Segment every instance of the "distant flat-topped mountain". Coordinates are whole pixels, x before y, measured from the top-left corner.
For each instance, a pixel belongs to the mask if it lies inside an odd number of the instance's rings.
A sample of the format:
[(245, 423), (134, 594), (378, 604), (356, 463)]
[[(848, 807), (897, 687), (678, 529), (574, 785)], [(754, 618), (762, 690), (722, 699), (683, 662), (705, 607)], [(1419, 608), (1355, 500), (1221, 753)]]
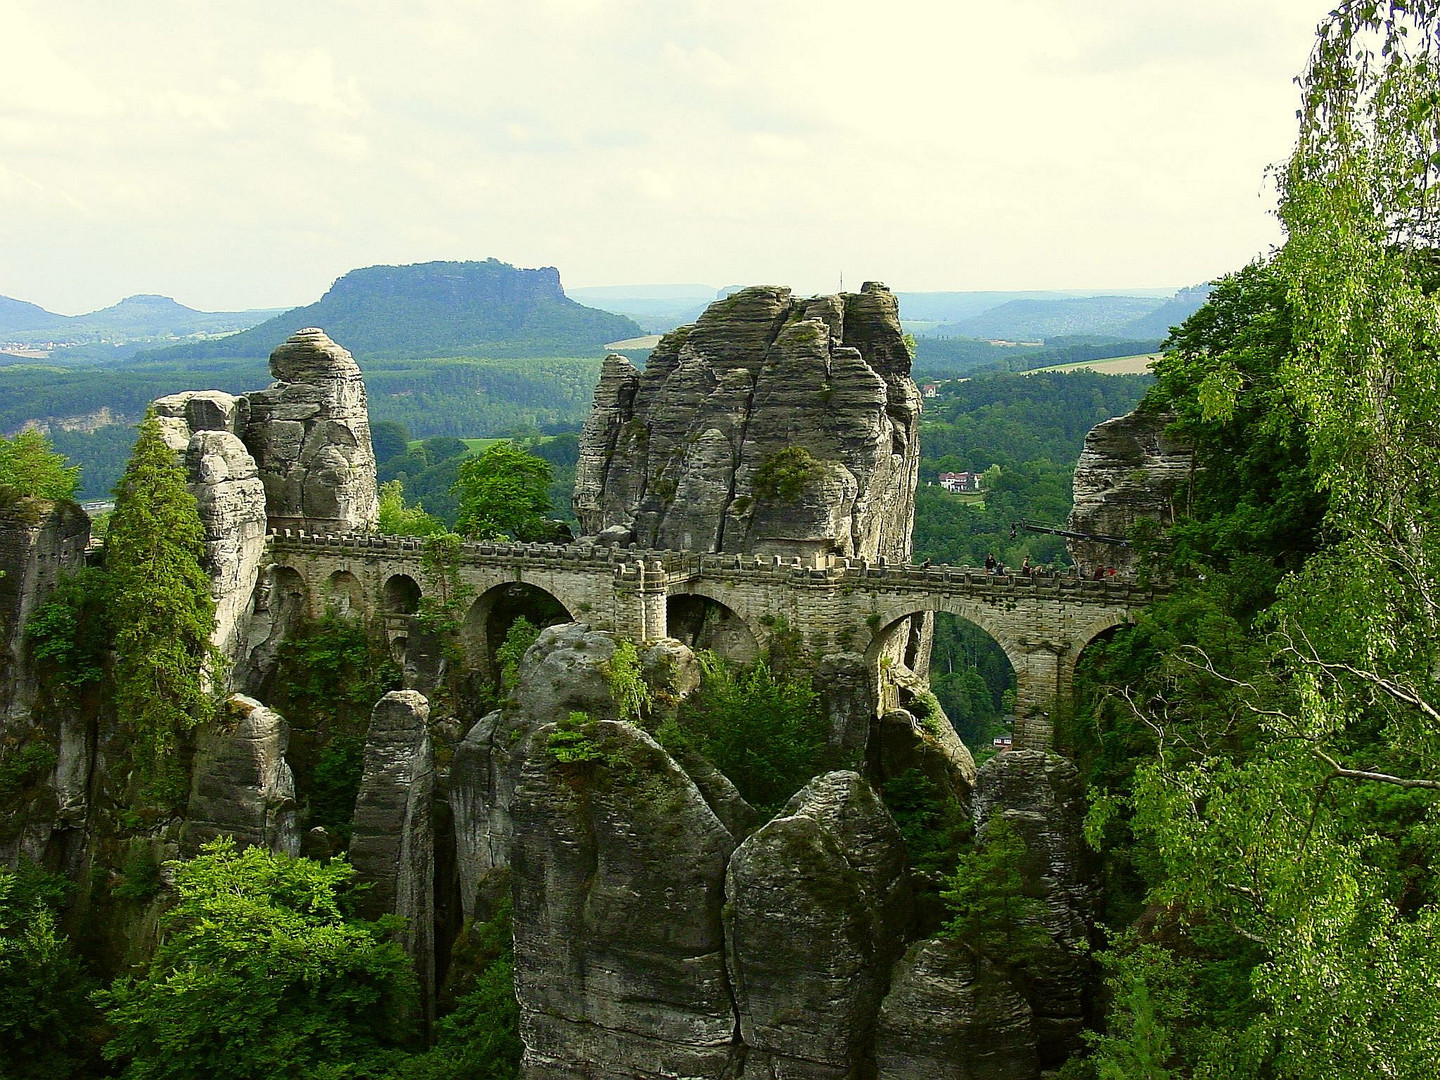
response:
[(638, 336), (642, 329), (629, 318), (583, 306), (564, 296), (557, 268), (521, 269), (491, 258), (482, 262), (436, 262), (399, 266), (375, 266), (354, 270), (340, 278), (317, 303), (283, 313), (242, 333), (216, 341), (190, 343), (147, 356), (154, 359), (263, 358), (288, 337), (304, 327), (320, 327), (357, 356), (430, 357), (477, 355), (493, 357), (591, 355), (606, 342)]

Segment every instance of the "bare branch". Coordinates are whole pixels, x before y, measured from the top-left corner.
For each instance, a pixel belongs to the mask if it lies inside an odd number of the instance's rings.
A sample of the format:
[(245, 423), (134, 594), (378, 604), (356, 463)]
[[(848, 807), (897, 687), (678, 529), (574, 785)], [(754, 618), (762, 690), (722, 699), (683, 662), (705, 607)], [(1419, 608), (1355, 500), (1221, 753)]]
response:
[(1334, 776), (1346, 779), (1383, 783), (1408, 789), (1440, 790), (1440, 781), (1395, 776), (1390, 774), (1361, 770), (1348, 769), (1342, 766), (1334, 759), (1316, 747), (1312, 747), (1312, 753), (1320, 760), (1330, 767)]

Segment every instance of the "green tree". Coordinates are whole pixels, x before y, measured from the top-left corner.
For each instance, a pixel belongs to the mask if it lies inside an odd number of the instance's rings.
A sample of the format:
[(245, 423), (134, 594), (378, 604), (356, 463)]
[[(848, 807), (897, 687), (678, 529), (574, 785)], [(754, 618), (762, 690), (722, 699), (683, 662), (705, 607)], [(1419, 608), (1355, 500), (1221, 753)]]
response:
[[(1243, 418), (1252, 438), (1266, 439), (1264, 416), (1290, 412), (1324, 514), (1313, 555), (1287, 566), (1257, 624), (1270, 631), (1260, 663), (1247, 672), (1193, 647), (1170, 654), (1199, 674), (1184, 685), (1207, 687), (1214, 737), (1202, 740), (1168, 687), (1143, 702), (1158, 745), (1131, 780), (1132, 829), (1148, 848), (1151, 910), (1184, 913), (1180, 949), (1204, 930), (1246, 945), (1242, 980), (1254, 998), (1237, 1022), (1212, 1000), (1192, 1023), (1245, 1052), (1182, 1055), (1196, 1076), (1331, 1078), (1432, 1076), (1440, 1059), (1440, 949), (1435, 816), (1440, 803), (1440, 500), (1433, 477), (1440, 474), (1440, 326), (1437, 183), (1440, 172), (1440, 3), (1415, 3), (1342, 2), (1324, 21), (1302, 85), (1301, 136), (1281, 178), (1281, 216), (1288, 238), (1272, 264), (1289, 320), (1290, 348), (1262, 380), (1230, 354), (1204, 357), (1190, 394), (1203, 422)], [(1261, 523), (1267, 558), (1278, 532)], [(1282, 468), (1300, 463), (1278, 442)], [(1306, 519), (1282, 513), (1265, 515), (1271, 523)], [(1265, 325), (1254, 320), (1244, 333), (1264, 336)]]
[(392, 420), (375, 421), (371, 425), (371, 434), (372, 448), (377, 464), (383, 464), (401, 455), (405, 454), (409, 446), (409, 434), (404, 424)]
[(429, 536), (446, 530), (446, 523), (417, 506), (406, 506), (402, 481), (397, 479), (380, 484), (378, 505), (378, 527), (381, 534), (401, 536)]
[(185, 474), (152, 413), (143, 421), (129, 464), (115, 492), (116, 503), (106, 541), (106, 562), (115, 626), (115, 694), (120, 723), (134, 736), (133, 758), (146, 789), (140, 797), (171, 807), (183, 796), (183, 781), (175, 755), (180, 736), (213, 713), (213, 698), (205, 680), (218, 662), (211, 644), (215, 620), (209, 577), (202, 568), (204, 534), (194, 496), (187, 491)]
[(259, 1077), (313, 1078), (376, 1075), (411, 1037), (399, 1018), (410, 1014), (416, 991), (409, 960), (398, 946), (386, 940), (387, 927), (346, 917), (345, 910), (355, 871), (343, 861), (319, 862), (273, 855), (255, 846), (239, 852), (229, 838), (207, 844), (195, 859), (171, 863), (176, 901), (163, 917), (160, 943), (144, 975), (123, 977), (96, 996), (116, 1034), (104, 1050), (108, 1059), (123, 1063), (125, 1080), (252, 1080)]
[(961, 858), (942, 896), (952, 916), (944, 932), (965, 941), (970, 947), (1002, 964), (1020, 964), (1023, 951), (1048, 944), (1052, 939), (1038, 922), (1045, 909), (1040, 901), (1027, 894), (1021, 869), (1027, 852), (1023, 839), (1006, 818), (996, 816), (988, 824), (978, 844)]
[(700, 691), (683, 702), (674, 729), (662, 728), (662, 741), (678, 739), (691, 745), (722, 771), (750, 803), (766, 814), (775, 813), (801, 787), (824, 768), (828, 726), (818, 696), (810, 684), (808, 671), (777, 675), (775, 658), (763, 659), (748, 667), (736, 667), (702, 654), (702, 683)]
[(57, 930), (56, 913), (66, 887), (43, 873), (22, 866), (20, 873), (0, 866), (0, 1080), (59, 1080), (88, 1073), (94, 1054), (93, 1036), (98, 1018), (87, 997), (91, 983), (66, 939)]
[(461, 533), (471, 538), (530, 541), (548, 538), (553, 530), (546, 519), (551, 507), (547, 489), (553, 475), (550, 463), (527, 453), (512, 442), (495, 443), (476, 457), (467, 458), (460, 463), (454, 490), (460, 501), (458, 527)]
[(25, 429), (10, 439), (0, 435), (0, 505), (5, 505), (21, 498), (37, 498), (49, 500), (72, 499), (80, 485), (80, 467), (68, 465), (66, 458), (52, 449), (49, 439), (43, 433)]

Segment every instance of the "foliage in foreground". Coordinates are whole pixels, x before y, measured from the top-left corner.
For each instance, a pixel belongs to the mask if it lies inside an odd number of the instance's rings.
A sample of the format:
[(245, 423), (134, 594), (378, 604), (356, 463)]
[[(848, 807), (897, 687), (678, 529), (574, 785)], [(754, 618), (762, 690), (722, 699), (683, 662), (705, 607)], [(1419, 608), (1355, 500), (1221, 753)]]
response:
[(106, 557), (111, 610), (124, 614), (115, 629), (115, 698), (121, 726), (136, 737), (132, 756), (145, 789), (144, 798), (163, 806), (180, 799), (175, 753), (180, 736), (213, 714), (213, 700), (205, 681), (219, 661), (210, 644), (216, 621), (208, 576), (202, 568), (204, 532), (194, 495), (189, 493), (183, 468), (163, 438), (158, 421), (152, 414), (143, 422), (127, 469), (116, 489), (116, 503), (107, 536)]
[(0, 507), (23, 498), (54, 500), (73, 499), (80, 482), (80, 467), (69, 465), (64, 456), (53, 451), (49, 438), (37, 431), (25, 429), (10, 439), (0, 435)]
[(82, 1074), (95, 1064), (97, 1016), (87, 997), (91, 983), (64, 937), (57, 931), (56, 916), (68, 884), (23, 865), (19, 873), (0, 866), (0, 1078), (7, 1080), (58, 1080)]
[(744, 668), (702, 655), (702, 686), (683, 703), (674, 726), (661, 729), (662, 742), (678, 740), (689, 744), (721, 770), (755, 808), (768, 816), (781, 809), (792, 795), (825, 767), (828, 727), (819, 699), (805, 673), (777, 674), (775, 656)]
[[(377, 1075), (408, 1036), (404, 1020), (413, 1008), (416, 990), (409, 962), (398, 946), (386, 940), (386, 927), (347, 917), (344, 903), (355, 871), (341, 861), (321, 863), (272, 855), (256, 847), (237, 852), (232, 840), (222, 839), (211, 843), (193, 860), (172, 863), (176, 903), (163, 917), (163, 938), (144, 975), (122, 978), (95, 996), (117, 1033), (105, 1049), (106, 1058), (124, 1063), (125, 1080), (187, 1080), (199, 1076), (235, 1080), (262, 1076), (308, 1078)], [(356, 1063), (348, 1074), (335, 1067), (342, 1063)]]
[(1230, 441), (1235, 455), (1214, 472), (1215, 498), (1194, 500), (1200, 529), (1176, 528), (1175, 564), (1193, 579), (1172, 602), (1109, 647), (1118, 712), (1099, 724), (1105, 791), (1090, 818), (1091, 835), (1105, 847), (1128, 829), (1132, 871), (1144, 885), (1145, 917), (1109, 951), (1113, 1015), (1095, 1056), (1100, 1075), (1270, 1078), (1430, 1077), (1440, 1065), (1440, 828), (1440, 499), (1433, 480), (1440, 472), (1440, 270), (1434, 253), (1440, 240), (1440, 3), (1343, 3), (1324, 21), (1303, 85), (1300, 139), (1280, 181), (1287, 242), (1270, 263), (1236, 274), (1204, 318), (1188, 325), (1159, 380), (1189, 402), (1181, 423), (1204, 444)]

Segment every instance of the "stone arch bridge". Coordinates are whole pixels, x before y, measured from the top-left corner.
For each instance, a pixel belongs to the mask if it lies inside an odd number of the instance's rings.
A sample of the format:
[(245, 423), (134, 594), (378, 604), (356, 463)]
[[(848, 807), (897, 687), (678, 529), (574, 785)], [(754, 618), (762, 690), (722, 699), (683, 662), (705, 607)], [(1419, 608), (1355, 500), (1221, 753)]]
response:
[(485, 656), (487, 615), (502, 598), (524, 591), (562, 606), (570, 618), (644, 642), (671, 636), (671, 620), (704, 607), (737, 629), (742, 624), (756, 647), (764, 644), (782, 620), (816, 651), (864, 653), (873, 670), (892, 660), (923, 666), (906, 653), (904, 639), (916, 615), (942, 611), (963, 617), (986, 631), (1003, 648), (1017, 676), (1017, 745), (1048, 746), (1051, 732), (1046, 714), (1057, 697), (1068, 692), (1080, 651), (1104, 631), (1131, 620), (1158, 592), (1122, 580), (1084, 581), (1068, 577), (991, 576), (982, 570), (944, 566), (925, 567), (829, 557), (808, 566), (797, 557), (716, 554), (592, 546), (469, 542), (440, 571), (422, 539), (355, 535), (312, 535), (283, 529), (269, 537), (269, 592), (285, 594), (292, 608), (317, 618), (330, 606), (368, 618), (383, 617), (392, 644), (402, 646), (425, 599), (448, 601), (462, 614), (467, 654)]

